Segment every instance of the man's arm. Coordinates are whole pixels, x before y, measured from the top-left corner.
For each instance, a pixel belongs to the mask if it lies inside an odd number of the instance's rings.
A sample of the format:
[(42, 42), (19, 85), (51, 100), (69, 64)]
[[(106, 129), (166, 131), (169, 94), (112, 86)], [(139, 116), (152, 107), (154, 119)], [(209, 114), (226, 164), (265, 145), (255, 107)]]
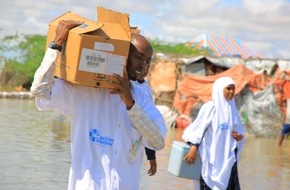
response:
[(134, 105), (128, 112), (134, 126), (137, 130), (147, 141), (149, 146), (153, 148), (154, 150), (158, 150), (162, 149), (165, 145), (165, 141), (166, 127), (162, 115), (159, 120), (152, 121), (147, 115), (138, 105), (134, 104)]
[(147, 156), (147, 160), (149, 160), (150, 166), (149, 170), (147, 172), (149, 176), (151, 176), (155, 175), (155, 174), (157, 171), (156, 153), (157, 152), (153, 150), (145, 147), (145, 151)]
[(49, 100), (50, 98), (51, 88), (54, 76), (55, 65), (54, 63), (57, 57), (58, 52), (56, 51), (58, 50), (53, 50), (49, 48), (46, 52), (46, 53), (42, 62), (40, 66), (37, 70), (34, 76), (34, 80), (31, 87), (31, 91), (32, 95), (39, 98), (43, 98)]
[(155, 160), (156, 158), (156, 151), (153, 150), (146, 147), (145, 146), (145, 151), (147, 158), (147, 160)]
[[(60, 50), (54, 50), (50, 48), (49, 48), (46, 53), (42, 62), (40, 66), (37, 70), (34, 76), (34, 80), (31, 89), (32, 95), (36, 96), (34, 97), (44, 98), (49, 100), (50, 98), (52, 82), (53, 82), (55, 66), (54, 62), (56, 61), (57, 55), (59, 51)], [(64, 20), (59, 22), (57, 27), (56, 30), (56, 35), (54, 39), (54, 44), (57, 44), (57, 46), (61, 47), (66, 40), (67, 40), (69, 31), (70, 29), (83, 23), (82, 21), (81, 21)]]

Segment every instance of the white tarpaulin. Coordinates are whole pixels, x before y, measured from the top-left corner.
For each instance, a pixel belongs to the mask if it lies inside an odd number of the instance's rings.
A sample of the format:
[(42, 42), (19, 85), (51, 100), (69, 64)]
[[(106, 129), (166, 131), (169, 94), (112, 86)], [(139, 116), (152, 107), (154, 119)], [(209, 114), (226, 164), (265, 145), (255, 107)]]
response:
[(244, 103), (241, 109), (241, 114), (244, 120), (245, 126), (247, 126), (247, 130), (250, 134), (254, 134), (257, 137), (269, 137), (276, 138), (279, 134), (282, 127), (281, 125), (282, 117), (282, 113), (277, 103), (276, 97), (274, 93), (274, 85), (270, 85), (265, 89), (255, 93), (247, 93), (244, 97)]

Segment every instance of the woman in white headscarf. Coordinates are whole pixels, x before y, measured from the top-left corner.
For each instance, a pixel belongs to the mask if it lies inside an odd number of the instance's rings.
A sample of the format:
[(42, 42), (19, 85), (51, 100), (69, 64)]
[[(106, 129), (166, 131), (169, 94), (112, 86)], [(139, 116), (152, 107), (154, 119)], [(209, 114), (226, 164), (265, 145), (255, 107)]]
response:
[(201, 190), (240, 190), (237, 167), (237, 162), (240, 157), (240, 153), (242, 149), (243, 142), (245, 141), (243, 125), (237, 111), (234, 98), (235, 92), (235, 84), (232, 78), (228, 77), (221, 77), (214, 82), (212, 92), (212, 100), (204, 104), (201, 108), (196, 119), (185, 129), (182, 137), (184, 141), (190, 145), (190, 149), (184, 159), (190, 164), (194, 164), (198, 150), (202, 161), (200, 184)]

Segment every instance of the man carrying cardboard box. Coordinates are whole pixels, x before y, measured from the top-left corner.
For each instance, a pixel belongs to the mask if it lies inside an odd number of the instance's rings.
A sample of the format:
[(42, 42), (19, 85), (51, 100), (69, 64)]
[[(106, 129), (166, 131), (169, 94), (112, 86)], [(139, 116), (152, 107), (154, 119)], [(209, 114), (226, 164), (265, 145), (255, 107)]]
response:
[(140, 87), (133, 85), (129, 80), (136, 80), (140, 74), (144, 72), (145, 66), (151, 59), (153, 52), (151, 45), (143, 36), (133, 34), (126, 69), (122, 77), (118, 75), (111, 75), (115, 79), (109, 81), (113, 87), (111, 90), (106, 88), (96, 88), (85, 86), (75, 85), (58, 78), (54, 78), (55, 63), (58, 55), (62, 50), (62, 46), (66, 41), (69, 34), (69, 30), (82, 24), (81, 21), (64, 20), (59, 22), (53, 42), (47, 50), (43, 60), (40, 66), (36, 71), (31, 89), (32, 94), (36, 97), (36, 104), (39, 110), (49, 110), (54, 109), (61, 113), (71, 116), (71, 162), (68, 189), (73, 190), (77, 189), (96, 190), (139, 190), (140, 172), (144, 147), (148, 147), (155, 150), (159, 150), (163, 148), (165, 144), (166, 126), (162, 116), (148, 96)]
[(112, 88), (111, 84), (107, 81), (111, 81), (115, 79), (110, 75), (117, 74), (123, 77), (123, 70), (126, 66), (126, 63), (130, 47), (131, 35), (131, 29), (129, 23), (129, 14), (121, 13), (106, 9), (102, 7), (97, 7), (98, 22), (81, 16), (69, 11), (52, 20), (49, 24), (47, 39), (47, 48), (55, 38), (55, 31), (59, 22), (63, 20), (83, 20), (83, 24), (70, 30), (68, 38), (63, 46), (63, 51), (59, 54), (55, 64), (55, 76), (63, 79), (71, 83), (102, 88)]

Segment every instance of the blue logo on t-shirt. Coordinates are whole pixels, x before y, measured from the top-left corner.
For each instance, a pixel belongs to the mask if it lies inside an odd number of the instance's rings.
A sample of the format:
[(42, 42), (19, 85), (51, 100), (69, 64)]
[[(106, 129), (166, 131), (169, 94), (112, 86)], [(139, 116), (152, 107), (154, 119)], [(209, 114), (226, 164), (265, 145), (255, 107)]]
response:
[(100, 132), (96, 129), (92, 129), (92, 131), (91, 129), (89, 133), (90, 139), (91, 141), (102, 146), (107, 146), (112, 147), (113, 143), (114, 143), (114, 139), (104, 136), (101, 136)]
[(219, 127), (220, 130), (224, 131), (229, 129), (229, 125), (227, 124), (220, 124)]

